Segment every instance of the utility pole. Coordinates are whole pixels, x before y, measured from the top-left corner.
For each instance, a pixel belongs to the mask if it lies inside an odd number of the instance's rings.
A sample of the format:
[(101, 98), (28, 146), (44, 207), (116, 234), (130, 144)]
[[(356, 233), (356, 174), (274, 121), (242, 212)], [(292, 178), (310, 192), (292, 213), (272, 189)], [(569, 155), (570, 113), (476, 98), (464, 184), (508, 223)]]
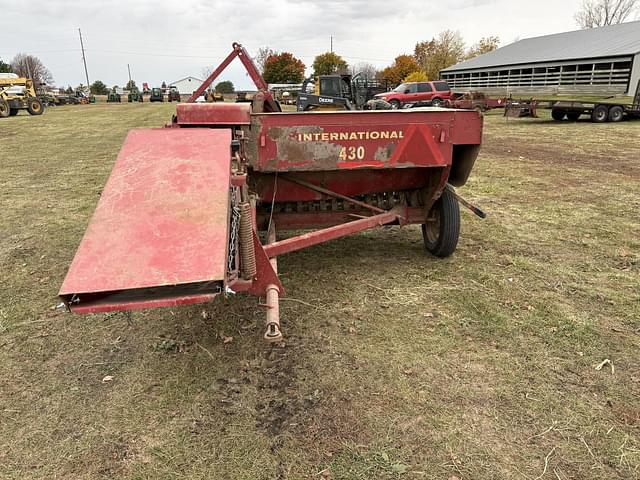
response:
[(130, 66), (131, 65), (127, 64), (128, 74), (129, 79), (129, 83), (128, 86), (132, 85), (131, 84), (131, 79)]
[(85, 72), (87, 85), (87, 88), (90, 92), (90, 86), (87, 67), (86, 62), (85, 53), (83, 43), (83, 41), (80, 28), (78, 28), (81, 46), (83, 63)]
[(333, 53), (333, 36), (330, 36), (330, 52)]

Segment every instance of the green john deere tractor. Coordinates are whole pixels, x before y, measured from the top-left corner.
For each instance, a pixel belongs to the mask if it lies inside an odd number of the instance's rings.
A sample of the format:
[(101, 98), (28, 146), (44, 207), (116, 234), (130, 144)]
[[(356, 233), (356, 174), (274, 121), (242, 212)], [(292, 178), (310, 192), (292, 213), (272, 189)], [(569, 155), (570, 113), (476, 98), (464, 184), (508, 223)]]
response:
[(143, 98), (142, 94), (137, 87), (133, 86), (130, 90), (128, 95), (127, 100), (129, 103), (134, 102), (143, 102)]
[(163, 102), (164, 100), (164, 94), (161, 88), (152, 88), (150, 98), (149, 96), (149, 101), (152, 102)]
[(115, 87), (108, 93), (107, 102), (112, 103), (116, 103), (114, 102), (120, 103), (121, 101), (121, 95), (117, 92)]

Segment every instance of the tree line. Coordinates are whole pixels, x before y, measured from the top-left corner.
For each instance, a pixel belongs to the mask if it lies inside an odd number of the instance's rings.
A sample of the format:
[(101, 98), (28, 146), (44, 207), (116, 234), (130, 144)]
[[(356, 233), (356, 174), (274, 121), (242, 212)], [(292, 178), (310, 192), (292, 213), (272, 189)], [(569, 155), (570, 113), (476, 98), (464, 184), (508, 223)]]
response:
[[(413, 54), (403, 54), (396, 57), (391, 65), (381, 70), (370, 64), (361, 62), (350, 67), (346, 60), (335, 52), (326, 52), (316, 56), (312, 64), (313, 76), (362, 72), (368, 78), (396, 85), (404, 81), (420, 81), (437, 79), (440, 70), (464, 60), (478, 56), (496, 49), (500, 42), (499, 38), (494, 36), (483, 38), (468, 49), (459, 32), (446, 30), (430, 40), (416, 43)], [(306, 65), (290, 52), (276, 52), (267, 47), (262, 47), (256, 55), (256, 63), (267, 83), (299, 83), (303, 81)]]

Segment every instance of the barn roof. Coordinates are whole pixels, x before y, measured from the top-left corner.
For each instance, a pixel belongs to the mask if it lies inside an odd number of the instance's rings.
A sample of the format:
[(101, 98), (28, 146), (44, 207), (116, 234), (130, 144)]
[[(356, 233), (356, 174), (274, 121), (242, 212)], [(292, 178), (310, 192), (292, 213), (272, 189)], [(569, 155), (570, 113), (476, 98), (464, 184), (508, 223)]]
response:
[(442, 70), (444, 72), (478, 69), (503, 66), (547, 62), (625, 56), (634, 55), (640, 53), (640, 20), (621, 24), (524, 39), (505, 46), (494, 51), (460, 63)]
[(172, 85), (181, 82), (185, 80), (189, 80), (189, 79), (198, 81), (199, 82), (203, 82), (203, 80), (193, 76), (187, 76), (189, 77), (185, 77), (170, 83), (169, 85)]

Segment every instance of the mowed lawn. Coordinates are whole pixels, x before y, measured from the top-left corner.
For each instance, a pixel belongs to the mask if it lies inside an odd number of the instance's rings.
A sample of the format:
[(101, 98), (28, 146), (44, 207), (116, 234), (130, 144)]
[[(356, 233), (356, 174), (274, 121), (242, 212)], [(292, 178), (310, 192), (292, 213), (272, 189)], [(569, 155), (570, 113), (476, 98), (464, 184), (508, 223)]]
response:
[(458, 191), (488, 211), (484, 222), (464, 210), (460, 245), (453, 257), (439, 261), (424, 252), (419, 228), (385, 228), (328, 243), (280, 258), (279, 267), (288, 296), (280, 303), (285, 344), (273, 347), (262, 342), (264, 310), (253, 297), (220, 298), (209, 305), (87, 316), (54, 311), (57, 293), (126, 134), (131, 127), (160, 127), (170, 119), (174, 105), (136, 104), (50, 107), (42, 117), (19, 116), (0, 120), (0, 479), (33, 479), (302, 479), (637, 479), (640, 472), (640, 122), (595, 125), (585, 121), (559, 124), (545, 119), (506, 120), (497, 113), (486, 116), (484, 146), (468, 185)]

